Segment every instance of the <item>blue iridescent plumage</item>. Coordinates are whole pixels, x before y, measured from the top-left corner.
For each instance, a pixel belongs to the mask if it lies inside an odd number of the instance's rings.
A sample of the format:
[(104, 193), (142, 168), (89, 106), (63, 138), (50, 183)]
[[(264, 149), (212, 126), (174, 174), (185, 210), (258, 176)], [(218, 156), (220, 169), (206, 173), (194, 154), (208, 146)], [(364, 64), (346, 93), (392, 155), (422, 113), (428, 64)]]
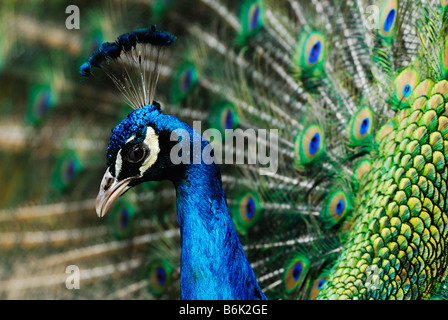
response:
[[(177, 216), (180, 227), (181, 237), (181, 293), (183, 299), (265, 299), (239, 240), (228, 209), (222, 185), (220, 171), (217, 164), (206, 164), (202, 161), (196, 165), (193, 158), (198, 156), (191, 154), (191, 164), (174, 165), (169, 162), (162, 162), (167, 146), (161, 146), (160, 159), (138, 179), (138, 184), (147, 180), (162, 180), (166, 179), (172, 181), (176, 189)], [(122, 175), (115, 171), (115, 163), (118, 155), (129, 139), (133, 136), (132, 143), (137, 144), (145, 140), (148, 126), (154, 129), (160, 140), (165, 141), (161, 136), (170, 136), (171, 132), (181, 129), (185, 130), (190, 136), (189, 142), (192, 149), (194, 139), (201, 139), (201, 152), (208, 144), (199, 133), (194, 131), (191, 127), (172, 116), (163, 114), (158, 107), (151, 105), (135, 110), (114, 129), (107, 150), (108, 165), (113, 177)], [(254, 209), (253, 198), (252, 205), (248, 204), (248, 215), (253, 214)]]
[(120, 35), (115, 42), (106, 42), (102, 44), (100, 48), (91, 54), (88, 59), (80, 68), (80, 76), (90, 76), (92, 67), (100, 68), (102, 64), (108, 61), (108, 59), (117, 59), (123, 52), (127, 52), (133, 49), (138, 44), (145, 44), (163, 47), (172, 45), (175, 41), (176, 37), (166, 32), (157, 30), (155, 25), (153, 25), (149, 28), (142, 28), (130, 33)]
[(366, 118), (362, 121), (359, 132), (360, 135), (364, 135), (368, 132), (370, 125), (370, 119), (368, 118)]
[(321, 138), (320, 140), (320, 135), (319, 133), (315, 133), (313, 137), (311, 138), (309, 146), (309, 152), (312, 156), (313, 155), (319, 150), (320, 144)]
[(395, 21), (396, 11), (395, 9), (391, 9), (387, 15), (386, 19), (385, 19), (383, 27), (384, 31), (389, 32), (393, 26), (393, 25)]
[(322, 49), (322, 45), (321, 41), (317, 41), (313, 46), (311, 50), (310, 54), (308, 58), (308, 62), (311, 64), (312, 64), (316, 63), (320, 56), (321, 51)]

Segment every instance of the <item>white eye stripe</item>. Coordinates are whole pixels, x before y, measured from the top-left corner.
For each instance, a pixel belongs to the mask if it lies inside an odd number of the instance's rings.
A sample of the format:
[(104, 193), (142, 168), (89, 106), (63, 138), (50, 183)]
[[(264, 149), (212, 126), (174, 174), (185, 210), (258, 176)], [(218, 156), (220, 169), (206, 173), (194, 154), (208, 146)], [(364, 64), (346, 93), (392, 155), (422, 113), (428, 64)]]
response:
[(150, 152), (149, 156), (142, 165), (139, 169), (141, 175), (156, 162), (158, 155), (160, 151), (158, 138), (159, 138), (152, 127), (148, 126), (146, 136), (144, 143), (146, 143), (149, 148)]
[(127, 139), (126, 143), (127, 143), (132, 140), (135, 139), (135, 135), (133, 135), (128, 139)]
[(122, 165), (122, 161), (121, 150), (120, 150), (117, 155), (115, 163), (115, 176), (117, 179), (121, 171)]

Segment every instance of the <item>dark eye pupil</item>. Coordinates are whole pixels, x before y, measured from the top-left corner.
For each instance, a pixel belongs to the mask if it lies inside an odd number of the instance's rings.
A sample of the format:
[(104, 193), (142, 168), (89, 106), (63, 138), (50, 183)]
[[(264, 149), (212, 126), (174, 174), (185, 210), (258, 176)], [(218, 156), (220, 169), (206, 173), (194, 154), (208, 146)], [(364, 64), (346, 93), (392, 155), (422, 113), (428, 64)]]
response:
[(142, 160), (145, 155), (145, 151), (143, 147), (140, 145), (130, 150), (130, 151), (128, 154), (128, 160), (131, 162), (137, 162)]

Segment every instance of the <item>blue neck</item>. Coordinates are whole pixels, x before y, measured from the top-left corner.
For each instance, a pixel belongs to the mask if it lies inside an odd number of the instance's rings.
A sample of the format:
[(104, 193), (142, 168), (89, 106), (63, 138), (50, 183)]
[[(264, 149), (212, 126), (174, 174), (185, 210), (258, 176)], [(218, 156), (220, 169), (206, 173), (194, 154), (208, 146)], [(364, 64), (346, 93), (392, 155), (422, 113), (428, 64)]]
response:
[(177, 214), (181, 235), (181, 299), (187, 299), (219, 300), (232, 299), (266, 299), (259, 286), (238, 237), (226, 203), (219, 168), (216, 164), (207, 165), (202, 163), (186, 165), (185, 173), (181, 179), (174, 181), (177, 194)]

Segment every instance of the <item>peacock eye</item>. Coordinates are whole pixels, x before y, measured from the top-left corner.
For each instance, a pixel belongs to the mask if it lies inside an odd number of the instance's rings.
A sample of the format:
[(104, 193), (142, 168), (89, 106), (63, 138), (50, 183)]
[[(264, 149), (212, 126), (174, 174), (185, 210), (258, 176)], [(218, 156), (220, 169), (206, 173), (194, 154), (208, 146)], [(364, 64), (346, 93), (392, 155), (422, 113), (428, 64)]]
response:
[(148, 147), (142, 144), (140, 144), (135, 146), (128, 152), (127, 156), (127, 160), (132, 163), (136, 163), (141, 161), (146, 157), (149, 152), (149, 151)]

